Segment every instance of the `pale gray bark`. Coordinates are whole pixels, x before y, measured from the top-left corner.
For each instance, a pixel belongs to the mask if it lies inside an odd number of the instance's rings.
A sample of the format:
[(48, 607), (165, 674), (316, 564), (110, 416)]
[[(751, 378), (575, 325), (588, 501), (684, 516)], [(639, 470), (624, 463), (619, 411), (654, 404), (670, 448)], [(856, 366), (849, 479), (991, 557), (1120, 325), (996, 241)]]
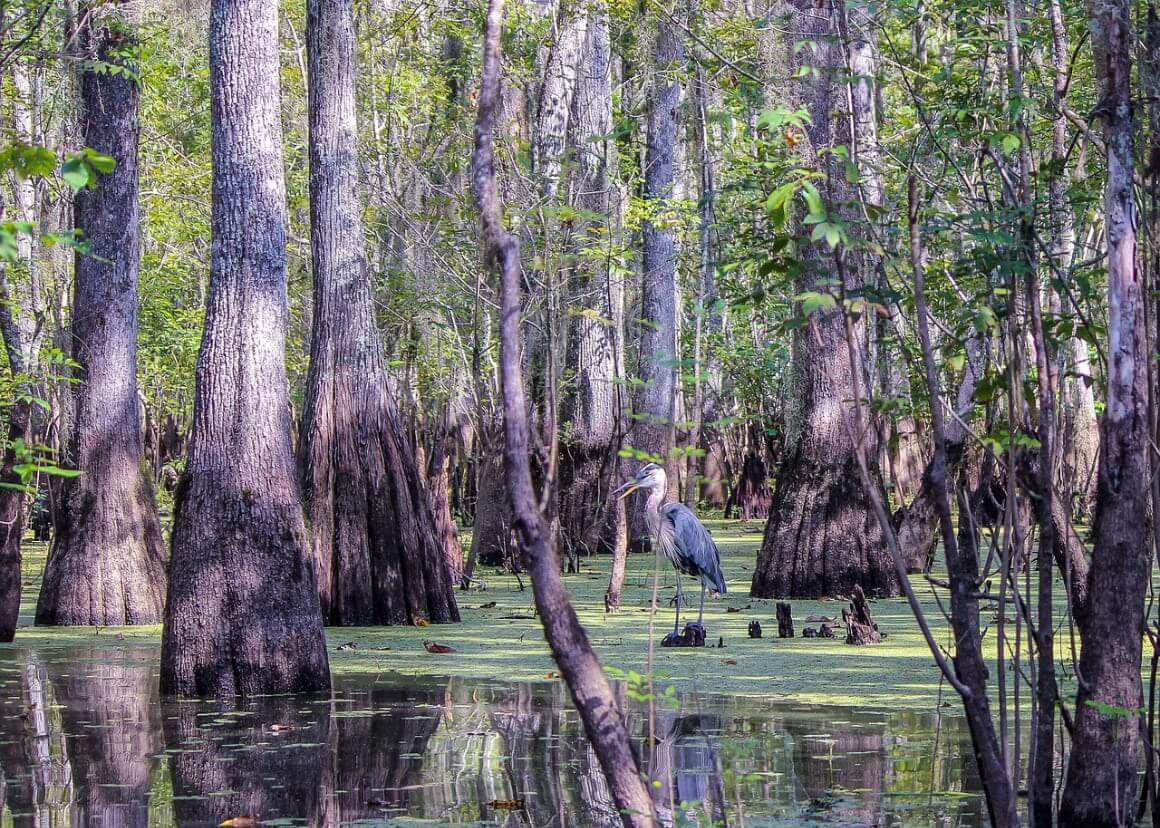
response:
[(581, 213), (569, 239), (573, 259), (568, 284), (569, 305), (566, 364), (568, 368), (563, 389), (561, 419), (564, 430), (560, 453), (560, 536), (569, 551), (590, 551), (610, 540), (614, 546), (620, 542), (614, 529), (609, 539), (609, 524), (623, 522), (623, 503), (610, 496), (618, 464), (616, 458), (622, 427), (621, 385), (617, 384), (617, 353), (623, 325), (623, 290), (610, 271), (618, 226), (612, 181), (616, 166), (616, 145), (608, 136), (612, 130), (612, 72), (608, 8), (601, 3), (590, 6), (582, 64), (573, 103), (569, 143), (574, 157), (568, 195), (570, 203)]
[[(674, 446), (677, 411), (678, 308), (677, 243), (670, 200), (677, 182), (676, 166), (683, 94), (685, 52), (677, 26), (662, 14), (657, 23), (644, 164), (644, 195), (649, 216), (642, 222), (643, 274), (641, 301), (638, 378), (643, 383), (633, 404), (633, 423), (626, 443), (659, 464), (668, 464)], [(629, 544), (634, 547), (646, 545), (649, 535), (641, 509), (630, 509)], [(676, 487), (677, 474), (669, 474), (670, 487)], [(643, 461), (633, 460), (625, 465), (638, 467)]]
[[(1059, 354), (1062, 381), (1060, 444), (1063, 449), (1058, 484), (1068, 511), (1080, 517), (1089, 517), (1095, 502), (1099, 439), (1088, 342), (1074, 334), (1061, 343)], [(1068, 125), (1064, 110), (1069, 83), (1069, 65), (1071, 50), (1059, 0), (1051, 0), (1049, 6), (1052, 34), (1052, 66), (1055, 70), (1052, 121), (1052, 171), (1049, 180), (1048, 200), (1050, 229), (1049, 244), (1054, 278), (1066, 280), (1071, 272), (1075, 251), (1074, 216), (1068, 194), (1071, 184), (1068, 162)]]
[(589, 12), (587, 0), (568, 3), (543, 73), (543, 82), (540, 90), (533, 145), (533, 163), (539, 176), (542, 193), (549, 199), (557, 194), (569, 127), (569, 121), (574, 109), (573, 103), (582, 75), (601, 69), (588, 65), (584, 58), (592, 57), (586, 46), (590, 16), (600, 11)]

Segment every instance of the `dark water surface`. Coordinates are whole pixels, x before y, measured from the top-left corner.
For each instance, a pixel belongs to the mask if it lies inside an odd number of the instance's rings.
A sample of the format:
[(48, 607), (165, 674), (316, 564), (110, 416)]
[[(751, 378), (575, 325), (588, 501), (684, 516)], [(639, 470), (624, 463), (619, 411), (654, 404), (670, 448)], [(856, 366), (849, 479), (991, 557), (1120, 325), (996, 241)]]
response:
[[(337, 676), (333, 696), (274, 697), (234, 704), (164, 702), (157, 696), (157, 647), (114, 647), (0, 652), (0, 826), (216, 826), (234, 817), (236, 824), (335, 826), (501, 825), (508, 826), (619, 826), (596, 760), (561, 682), (525, 683), (405, 676)], [(671, 825), (905, 825), (972, 826), (986, 823), (964, 720), (950, 707), (944, 716), (866, 707), (797, 705), (768, 700), (684, 692), (660, 698), (652, 705), (655, 737), (648, 749), (649, 702), (620, 682), (634, 738), (650, 769), (663, 815)], [(844, 700), (842, 688), (831, 688), (834, 701)]]

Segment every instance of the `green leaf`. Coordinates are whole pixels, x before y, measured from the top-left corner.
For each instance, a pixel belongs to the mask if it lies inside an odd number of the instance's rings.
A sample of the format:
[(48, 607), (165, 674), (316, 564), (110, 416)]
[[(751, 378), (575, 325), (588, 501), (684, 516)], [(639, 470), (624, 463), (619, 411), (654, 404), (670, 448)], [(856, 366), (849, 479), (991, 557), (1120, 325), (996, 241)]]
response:
[(91, 178), (90, 169), (81, 156), (72, 156), (65, 161), (61, 169), (61, 174), (66, 183), (73, 189), (78, 191), (88, 186)]
[(106, 174), (112, 173), (116, 166), (116, 160), (110, 156), (103, 154), (92, 149), (86, 148), (84, 152), (85, 159), (92, 168), (101, 173)]
[(1004, 155), (1010, 155), (1020, 148), (1022, 142), (1020, 137), (1013, 133), (1008, 133), (1001, 138), (1001, 147)]
[(811, 291), (807, 291), (795, 296), (795, 301), (801, 302), (802, 312), (807, 316), (816, 311), (820, 311), (824, 313), (831, 312), (836, 309), (837, 305), (835, 298), (831, 295)]
[(770, 193), (766, 201), (766, 212), (772, 212), (783, 207), (792, 197), (798, 186), (798, 182), (792, 181), (779, 187)]
[(816, 187), (808, 182), (803, 182), (802, 187), (803, 196), (807, 204), (807, 208), (810, 214), (824, 214), (825, 211), (820, 194)]

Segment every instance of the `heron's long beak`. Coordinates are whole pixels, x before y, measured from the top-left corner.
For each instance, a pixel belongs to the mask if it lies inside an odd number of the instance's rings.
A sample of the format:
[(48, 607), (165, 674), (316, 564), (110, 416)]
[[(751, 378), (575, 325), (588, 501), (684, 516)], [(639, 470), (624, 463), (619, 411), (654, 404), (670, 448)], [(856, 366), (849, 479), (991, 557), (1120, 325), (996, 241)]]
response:
[(634, 492), (639, 486), (636, 480), (630, 480), (613, 492), (612, 494), (619, 494), (621, 499), (625, 498)]

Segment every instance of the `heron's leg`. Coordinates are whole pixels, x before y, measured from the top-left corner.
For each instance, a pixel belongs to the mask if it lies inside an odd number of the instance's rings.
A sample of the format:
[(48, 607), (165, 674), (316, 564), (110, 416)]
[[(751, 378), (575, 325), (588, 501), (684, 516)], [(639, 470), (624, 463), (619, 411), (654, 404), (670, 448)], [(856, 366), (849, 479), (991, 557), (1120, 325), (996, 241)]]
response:
[(700, 600), (700, 607), (698, 619), (698, 624), (703, 626), (703, 617), (704, 603), (706, 591), (707, 590), (703, 582), (702, 585)]
[(677, 571), (677, 588), (674, 633), (679, 634), (679, 622), (680, 610), (683, 602), (682, 579), (681, 573)]

